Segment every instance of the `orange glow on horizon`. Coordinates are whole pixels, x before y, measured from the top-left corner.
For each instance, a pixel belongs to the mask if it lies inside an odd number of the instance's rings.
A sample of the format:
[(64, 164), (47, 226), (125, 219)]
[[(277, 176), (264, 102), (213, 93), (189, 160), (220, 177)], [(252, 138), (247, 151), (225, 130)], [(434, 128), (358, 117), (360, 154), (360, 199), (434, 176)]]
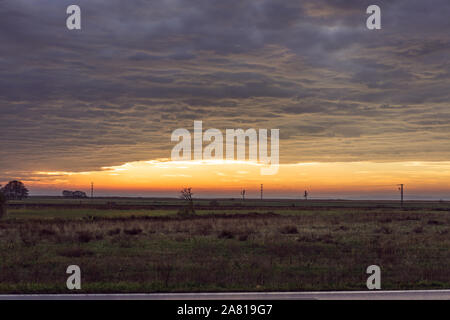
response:
[(249, 189), (257, 189), (262, 182), (278, 193), (308, 189), (325, 192), (344, 191), (366, 192), (381, 190), (392, 190), (399, 183), (407, 184), (410, 190), (450, 190), (450, 162), (353, 162), (280, 164), (277, 175), (260, 175), (260, 169), (263, 164), (246, 161), (215, 160), (197, 161), (170, 161), (166, 159), (131, 162), (118, 166), (106, 167), (99, 171), (85, 172), (34, 172), (34, 177), (27, 183), (30, 187), (43, 188), (47, 187), (64, 189), (85, 188), (91, 181), (95, 181), (96, 188), (107, 190), (157, 191), (178, 190), (184, 186), (190, 186), (197, 190), (222, 191), (244, 188)]

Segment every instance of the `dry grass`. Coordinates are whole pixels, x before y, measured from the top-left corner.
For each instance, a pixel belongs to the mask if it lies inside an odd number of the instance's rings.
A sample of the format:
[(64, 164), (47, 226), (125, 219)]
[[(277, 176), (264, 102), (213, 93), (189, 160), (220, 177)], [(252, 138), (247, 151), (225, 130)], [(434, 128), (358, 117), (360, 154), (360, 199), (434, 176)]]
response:
[(0, 222), (0, 292), (65, 292), (66, 268), (69, 264), (77, 264), (82, 268), (83, 290), (89, 292), (186, 291), (217, 290), (324, 290), (365, 289), (365, 270), (368, 265), (376, 264), (382, 267), (382, 285), (383, 289), (432, 288), (450, 288), (450, 273), (448, 269), (450, 259), (449, 212), (411, 212), (387, 209), (367, 210), (346, 210), (342, 209), (305, 213), (292, 211), (290, 215), (258, 214), (223, 216), (208, 216), (153, 218), (138, 217), (73, 220), (56, 219), (6, 220)]

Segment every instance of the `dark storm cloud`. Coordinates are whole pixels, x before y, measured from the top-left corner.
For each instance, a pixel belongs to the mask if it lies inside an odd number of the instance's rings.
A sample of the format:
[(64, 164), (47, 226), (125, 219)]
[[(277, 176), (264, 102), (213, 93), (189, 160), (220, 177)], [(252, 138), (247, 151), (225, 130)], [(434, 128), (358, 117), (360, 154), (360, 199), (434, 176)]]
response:
[[(366, 9), (373, 1), (347, 0), (285, 1), (265, 0), (159, 0), (155, 1), (77, 0), (82, 10), (82, 31), (69, 31), (65, 28), (66, 8), (72, 1), (52, 1), (6, 0), (0, 2), (0, 92), (2, 146), (0, 152), (2, 170), (12, 176), (35, 170), (93, 170), (130, 161), (168, 157), (171, 149), (170, 132), (179, 127), (191, 127), (194, 119), (204, 120), (205, 126), (220, 128), (248, 127), (281, 128), (281, 161), (360, 160), (447, 160), (450, 150), (442, 144), (449, 131), (446, 120), (449, 100), (450, 4), (447, 0), (403, 0), (377, 1), (382, 9), (382, 31), (370, 31), (365, 28)], [(316, 139), (314, 148), (304, 147), (303, 139)], [(422, 145), (429, 139), (426, 153)]]

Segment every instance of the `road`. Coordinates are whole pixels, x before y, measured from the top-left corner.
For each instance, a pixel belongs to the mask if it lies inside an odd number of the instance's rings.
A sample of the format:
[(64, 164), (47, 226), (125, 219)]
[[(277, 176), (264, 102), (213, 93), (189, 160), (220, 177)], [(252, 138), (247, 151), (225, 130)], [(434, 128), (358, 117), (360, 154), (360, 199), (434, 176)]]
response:
[(0, 300), (450, 300), (450, 290), (432, 290), (382, 291), (356, 291), (334, 292), (257, 292), (235, 293), (164, 293), (142, 294), (55, 294), (33, 295), (0, 295)]

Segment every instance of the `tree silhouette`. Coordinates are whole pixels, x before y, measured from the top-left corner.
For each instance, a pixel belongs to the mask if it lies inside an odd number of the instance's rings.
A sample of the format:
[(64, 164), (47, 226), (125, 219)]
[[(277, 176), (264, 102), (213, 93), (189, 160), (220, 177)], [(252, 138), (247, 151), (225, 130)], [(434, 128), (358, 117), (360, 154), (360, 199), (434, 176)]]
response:
[(308, 196), (308, 192), (306, 189), (304, 192), (304, 197), (306, 201)]
[(1, 193), (5, 196), (7, 200), (21, 200), (28, 197), (29, 190), (28, 192), (28, 190), (22, 182), (16, 180), (12, 180), (14, 181), (11, 181), (0, 190)]
[(181, 198), (187, 201), (193, 202), (192, 201), (192, 196), (193, 194), (191, 190), (193, 189), (191, 188), (183, 188), (181, 191)]
[(180, 191), (181, 195), (181, 197), (180, 198), (186, 201), (186, 206), (183, 210), (179, 211), (179, 213), (184, 215), (195, 214), (194, 206), (193, 204), (193, 200), (192, 195), (193, 197), (192, 188), (188, 187), (190, 188), (184, 188)]

